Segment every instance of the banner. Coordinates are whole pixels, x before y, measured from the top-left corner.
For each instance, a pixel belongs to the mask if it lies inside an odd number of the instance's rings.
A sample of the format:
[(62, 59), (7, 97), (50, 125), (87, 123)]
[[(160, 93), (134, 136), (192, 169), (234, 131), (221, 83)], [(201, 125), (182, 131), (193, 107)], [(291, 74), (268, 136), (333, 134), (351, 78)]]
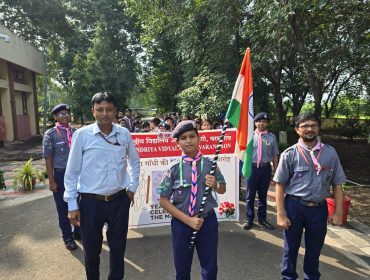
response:
[[(179, 159), (181, 155), (181, 151), (177, 145), (175, 139), (171, 138), (171, 133), (132, 133), (132, 138), (140, 155), (140, 184), (135, 194), (135, 204), (130, 210), (129, 228), (133, 228), (150, 227), (170, 224), (171, 215), (159, 206), (159, 196), (157, 193), (157, 188), (163, 177), (164, 172), (171, 167), (174, 162)], [(234, 154), (236, 138), (236, 130), (233, 129), (226, 132), (223, 144), (220, 153), (218, 161), (218, 165), (225, 178), (227, 191), (224, 195), (217, 194), (216, 199), (221, 207), (225, 208), (224, 213), (220, 214), (219, 208), (215, 209), (219, 221), (230, 220), (239, 221), (239, 161)], [(211, 130), (209, 131), (199, 131), (200, 141), (199, 148), (203, 155), (213, 160), (214, 153), (220, 136), (220, 130)]]

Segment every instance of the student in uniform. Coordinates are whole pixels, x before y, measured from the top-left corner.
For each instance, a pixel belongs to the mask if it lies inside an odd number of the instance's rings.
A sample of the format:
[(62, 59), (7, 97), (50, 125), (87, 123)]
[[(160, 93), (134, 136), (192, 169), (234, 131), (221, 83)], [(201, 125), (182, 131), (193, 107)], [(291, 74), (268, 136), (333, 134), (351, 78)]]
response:
[(43, 139), (43, 156), (45, 159), (47, 172), (49, 180), (49, 188), (53, 193), (54, 198), (58, 214), (59, 226), (62, 232), (62, 237), (64, 241), (65, 245), (68, 250), (74, 250), (78, 248), (74, 240), (80, 240), (81, 238), (79, 226), (74, 227), (74, 232), (68, 218), (68, 209), (67, 204), (63, 199), (63, 195), (65, 190), (64, 183), (64, 176), (70, 149), (72, 136), (75, 130), (70, 125), (70, 107), (66, 104), (58, 104), (52, 109), (52, 113), (56, 121), (56, 125), (45, 133)]
[(269, 117), (267, 113), (261, 112), (254, 117), (254, 121), (256, 128), (253, 137), (253, 146), (252, 169), (251, 175), (247, 181), (246, 204), (246, 224), (242, 227), (246, 230), (248, 230), (254, 226), (253, 221), (255, 217), (254, 206), (256, 194), (258, 192), (258, 210), (257, 214), (258, 218), (258, 223), (265, 228), (273, 230), (274, 226), (269, 223), (266, 218), (267, 214), (267, 195), (270, 183), (272, 169), (271, 168), (271, 163), (272, 161), (275, 171), (278, 164), (278, 153), (279, 155), (278, 147), (275, 135), (267, 131)]
[(343, 191), (341, 185), (347, 181), (335, 149), (329, 145), (321, 143), (317, 138), (320, 128), (320, 118), (313, 113), (305, 113), (298, 116), (295, 121), (295, 129), (299, 137), (298, 143), (285, 150), (281, 156), (279, 164), (273, 179), (276, 183), (277, 225), (284, 230), (284, 252), (281, 271), (282, 279), (297, 279), (296, 265), (298, 252), (301, 242), (303, 229), (305, 233), (305, 252), (303, 268), (304, 272), (304, 279), (316, 280), (320, 278), (319, 265), (319, 258), (324, 242), (327, 230), (327, 222), (328, 210), (325, 198), (330, 197), (330, 188), (332, 188), (336, 209), (331, 221), (333, 225), (340, 225), (342, 220)]
[[(201, 218), (197, 217), (205, 188), (208, 186), (221, 195), (226, 192), (226, 184), (223, 176), (218, 168), (215, 173), (215, 177), (209, 174), (213, 162), (207, 158), (203, 157), (198, 147), (200, 139), (198, 133), (195, 122), (188, 120), (178, 124), (172, 134), (182, 151), (182, 155), (178, 162), (174, 165), (165, 173), (164, 178), (158, 188), (158, 192), (160, 195), (160, 205), (168, 212), (172, 215), (171, 227), (174, 262), (176, 273), (176, 279), (181, 280), (190, 279), (190, 275), (194, 249), (189, 248), (191, 238), (193, 230), (199, 230), (195, 241), (195, 245), (199, 259), (201, 268), (202, 279), (212, 280), (217, 278), (217, 257), (218, 235), (218, 222), (213, 208), (218, 206), (210, 191), (205, 204), (204, 211)], [(172, 196), (172, 202), (169, 200)]]

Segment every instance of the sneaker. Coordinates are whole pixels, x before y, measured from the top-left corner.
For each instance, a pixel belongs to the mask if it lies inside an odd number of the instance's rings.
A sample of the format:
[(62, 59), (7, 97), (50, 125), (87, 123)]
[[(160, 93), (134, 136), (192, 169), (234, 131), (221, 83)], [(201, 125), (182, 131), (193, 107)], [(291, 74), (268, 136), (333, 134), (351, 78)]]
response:
[(77, 248), (77, 246), (74, 240), (73, 239), (69, 239), (64, 241), (65, 243), (65, 245), (66, 249), (71, 250), (76, 250)]
[(245, 230), (248, 230), (252, 228), (254, 225), (254, 223), (252, 222), (247, 221), (243, 226), (244, 231)]
[(76, 240), (81, 240), (81, 233), (79, 232), (73, 232), (73, 239)]
[(263, 227), (270, 230), (274, 230), (275, 228), (274, 226), (270, 224), (267, 220), (259, 220), (258, 223)]

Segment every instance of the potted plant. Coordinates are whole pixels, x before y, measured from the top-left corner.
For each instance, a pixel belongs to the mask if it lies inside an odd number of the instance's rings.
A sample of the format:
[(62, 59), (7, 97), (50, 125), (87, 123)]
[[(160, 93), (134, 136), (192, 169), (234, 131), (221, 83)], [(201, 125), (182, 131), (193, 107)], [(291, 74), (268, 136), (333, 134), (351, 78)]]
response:
[(13, 184), (13, 189), (16, 191), (31, 191), (33, 190), (36, 183), (37, 173), (36, 169), (33, 167), (32, 162), (32, 158), (31, 158), (18, 170), (16, 176), (14, 177)]

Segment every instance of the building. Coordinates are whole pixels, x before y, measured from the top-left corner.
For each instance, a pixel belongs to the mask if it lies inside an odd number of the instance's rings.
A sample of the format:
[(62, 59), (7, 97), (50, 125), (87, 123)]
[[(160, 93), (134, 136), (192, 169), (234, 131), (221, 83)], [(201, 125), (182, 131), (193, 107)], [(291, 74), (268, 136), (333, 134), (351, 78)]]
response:
[(42, 52), (0, 24), (0, 141), (4, 142), (18, 140), (25, 140), (35, 135), (40, 135), (38, 119), (38, 105), (36, 87), (36, 75), (41, 75), (45, 73), (44, 62), (44, 56)]

